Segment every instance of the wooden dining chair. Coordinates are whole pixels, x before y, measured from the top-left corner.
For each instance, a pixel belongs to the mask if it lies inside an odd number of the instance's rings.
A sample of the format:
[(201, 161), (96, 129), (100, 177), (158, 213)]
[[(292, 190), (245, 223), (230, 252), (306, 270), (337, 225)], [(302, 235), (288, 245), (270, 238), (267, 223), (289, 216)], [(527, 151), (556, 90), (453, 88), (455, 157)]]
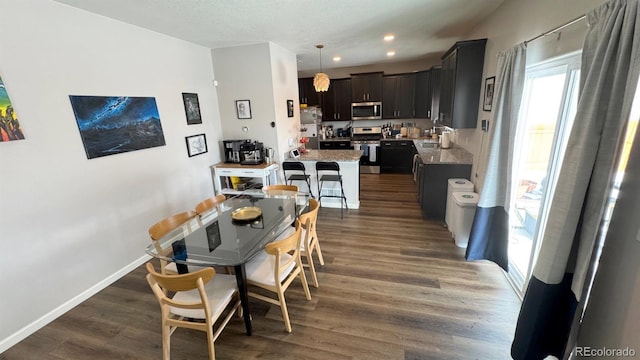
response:
[(313, 252), (316, 251), (320, 264), (324, 266), (324, 262), (319, 242), (316, 227), (319, 206), (319, 202), (315, 199), (309, 199), (309, 211), (300, 215), (299, 218), (302, 224), (302, 232), (301, 236), (302, 240), (301, 247), (301, 256), (305, 257), (311, 275), (313, 286), (317, 288), (319, 287), (313, 259)]
[[(206, 332), (210, 360), (215, 360), (214, 343), (226, 325), (236, 312), (241, 316), (242, 310), (235, 277), (231, 275), (216, 274), (214, 268), (205, 268), (192, 273), (171, 275), (158, 273), (150, 262), (145, 265), (148, 271), (146, 278), (160, 305), (162, 322), (162, 351), (164, 360), (170, 360), (170, 337), (178, 327), (187, 328)], [(223, 319), (215, 328), (215, 324), (228, 307), (229, 309)], [(174, 293), (172, 297), (167, 296), (168, 293)]]
[(268, 193), (274, 191), (287, 191), (298, 192), (299, 190), (298, 186), (294, 185), (278, 184), (275, 184), (271, 185), (263, 186), (262, 191)]
[(211, 209), (216, 207), (226, 200), (226, 196), (222, 194), (220, 194), (206, 199), (202, 201), (196, 205), (195, 210), (199, 215), (201, 215)]
[[(198, 216), (198, 213), (193, 211), (187, 211), (185, 212), (177, 213), (154, 224), (148, 230), (149, 235), (158, 253), (164, 256), (168, 255), (172, 252), (172, 248), (162, 248), (159, 242), (159, 240), (170, 232), (181, 226), (192, 219)], [(160, 259), (160, 267), (161, 273), (166, 274), (168, 273), (175, 274), (179, 273), (175, 262), (170, 262)]]
[(275, 241), (266, 245), (264, 250), (257, 255), (245, 265), (246, 273), (247, 283), (275, 293), (277, 294), (278, 300), (251, 291), (247, 292), (249, 296), (280, 306), (286, 330), (289, 334), (292, 330), (290, 322), (284, 293), (293, 281), (297, 278), (301, 280), (307, 301), (312, 299), (303, 269), (300, 256), (301, 236), (302, 231), (300, 223), (297, 219), (295, 225), (295, 229), (292, 234), (280, 240)]

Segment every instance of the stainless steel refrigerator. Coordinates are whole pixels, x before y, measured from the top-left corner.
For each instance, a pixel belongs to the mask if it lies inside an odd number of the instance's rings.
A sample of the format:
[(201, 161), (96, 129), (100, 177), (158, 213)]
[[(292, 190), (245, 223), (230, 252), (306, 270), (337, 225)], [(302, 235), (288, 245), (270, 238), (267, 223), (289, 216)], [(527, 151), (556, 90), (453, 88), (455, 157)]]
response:
[(301, 129), (301, 136), (309, 138), (309, 142), (306, 144), (306, 148), (311, 149), (319, 149), (319, 144), (318, 139), (321, 126), (320, 124), (322, 119), (322, 110), (318, 107), (309, 107), (300, 109)]

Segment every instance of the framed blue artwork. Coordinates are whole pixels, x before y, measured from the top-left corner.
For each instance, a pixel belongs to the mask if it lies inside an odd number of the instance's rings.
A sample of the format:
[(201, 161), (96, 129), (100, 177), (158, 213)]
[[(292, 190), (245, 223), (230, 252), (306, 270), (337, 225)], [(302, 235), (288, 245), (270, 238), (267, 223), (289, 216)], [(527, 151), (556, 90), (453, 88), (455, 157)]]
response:
[(88, 160), (89, 159), (166, 145), (155, 99), (151, 97), (85, 96), (69, 95)]

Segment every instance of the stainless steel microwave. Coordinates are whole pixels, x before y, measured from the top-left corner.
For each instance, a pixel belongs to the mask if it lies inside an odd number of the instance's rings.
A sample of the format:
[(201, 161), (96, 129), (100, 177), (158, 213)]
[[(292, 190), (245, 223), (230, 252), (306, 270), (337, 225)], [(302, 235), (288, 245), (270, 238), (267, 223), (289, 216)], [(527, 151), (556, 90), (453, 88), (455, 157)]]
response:
[(382, 102), (360, 102), (358, 103), (352, 103), (351, 111), (352, 119), (355, 120), (369, 120), (382, 119)]

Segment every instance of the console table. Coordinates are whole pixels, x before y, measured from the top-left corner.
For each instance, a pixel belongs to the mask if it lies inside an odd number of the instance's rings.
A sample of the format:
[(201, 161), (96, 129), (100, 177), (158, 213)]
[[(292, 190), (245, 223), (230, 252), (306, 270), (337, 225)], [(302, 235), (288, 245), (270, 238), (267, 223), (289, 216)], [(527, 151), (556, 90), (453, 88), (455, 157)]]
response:
[[(277, 183), (277, 176), (276, 172), (279, 167), (277, 163), (266, 163), (255, 165), (243, 165), (232, 163), (220, 163), (210, 166), (214, 188), (216, 194), (235, 195), (240, 194), (245, 190), (252, 188), (260, 188), (263, 186)], [(238, 182), (233, 183), (234, 178), (238, 178)]]

